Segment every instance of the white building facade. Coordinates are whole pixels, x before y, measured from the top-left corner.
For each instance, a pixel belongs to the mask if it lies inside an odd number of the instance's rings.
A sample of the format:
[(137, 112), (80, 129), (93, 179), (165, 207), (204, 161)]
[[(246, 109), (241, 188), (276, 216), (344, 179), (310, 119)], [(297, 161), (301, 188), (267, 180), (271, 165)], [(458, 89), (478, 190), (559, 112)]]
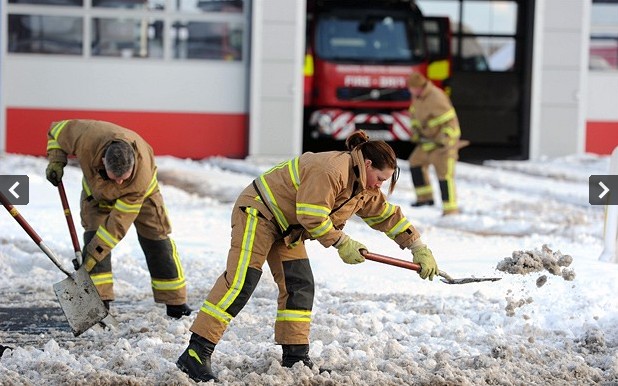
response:
[[(136, 130), (152, 144), (157, 154), (193, 158), (213, 156), (242, 157), (249, 155), (294, 156), (302, 151), (303, 59), (305, 35), (305, 0), (151, 0), (147, 2), (131, 0), (1, 0), (0, 152), (44, 155), (46, 139), (45, 134), (52, 121), (73, 118), (103, 119)], [(532, 158), (590, 152), (609, 154), (618, 143), (618, 70), (611, 66), (603, 71), (589, 70), (592, 0), (523, 0), (534, 10), (532, 57), (528, 122), (523, 122), (529, 129), (528, 157)]]

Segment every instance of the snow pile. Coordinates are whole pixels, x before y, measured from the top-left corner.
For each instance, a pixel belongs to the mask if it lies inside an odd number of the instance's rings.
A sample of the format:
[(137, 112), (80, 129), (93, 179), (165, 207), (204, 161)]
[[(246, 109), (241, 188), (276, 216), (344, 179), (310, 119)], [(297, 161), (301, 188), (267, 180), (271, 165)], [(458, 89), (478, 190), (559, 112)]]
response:
[[(588, 155), (530, 162), (492, 162), (485, 166), (457, 164), (457, 190), (463, 214), (442, 218), (439, 193), (435, 192), (436, 207), (411, 208), (414, 196), (409, 173), (403, 173), (391, 201), (401, 207), (433, 252), (440, 267), (454, 277), (502, 277), (499, 281), (459, 285), (420, 280), (416, 272), (369, 261), (353, 266), (342, 263), (335, 250), (312, 242), (306, 243), (316, 283), (310, 354), (315, 363), (332, 371), (323, 373), (300, 366), (289, 369), (280, 366), (281, 348), (274, 344), (277, 289), (267, 266), (251, 300), (230, 325), (213, 355), (213, 367), (223, 385), (345, 385), (614, 384), (618, 383), (618, 264), (602, 263), (603, 208), (588, 205), (587, 175), (607, 173), (608, 159)], [(189, 340), (189, 329), (195, 315), (178, 320), (167, 318), (164, 306), (153, 303), (147, 266), (133, 229), (113, 251), (116, 298), (111, 308), (120, 325), (114, 330), (93, 328), (74, 338), (53, 294), (52, 284), (65, 278), (8, 214), (0, 215), (0, 351), (0, 385), (92, 384), (97, 385), (188, 385), (193, 384), (174, 364)], [(222, 158), (198, 161), (161, 157), (158, 161), (162, 191), (173, 225), (173, 233), (188, 282), (189, 305), (198, 310), (225, 264), (229, 242), (231, 201), (255, 176), (279, 161), (271, 160), (229, 160)], [(0, 174), (29, 174), (30, 204), (17, 208), (68, 267), (73, 251), (57, 191), (44, 178), (44, 158), (0, 154)], [(374, 252), (411, 260), (410, 251), (402, 251), (387, 237), (353, 218), (346, 226), (346, 232)], [(77, 225), (81, 172), (71, 164), (65, 170), (64, 182)]]

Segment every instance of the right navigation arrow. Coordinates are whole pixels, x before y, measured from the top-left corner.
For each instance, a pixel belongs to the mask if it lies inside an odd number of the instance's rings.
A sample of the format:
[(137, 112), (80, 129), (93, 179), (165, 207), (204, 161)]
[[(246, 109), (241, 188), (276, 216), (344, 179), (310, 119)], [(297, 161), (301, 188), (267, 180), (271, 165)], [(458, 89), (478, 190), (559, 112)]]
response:
[(599, 184), (603, 190), (603, 192), (598, 196), (600, 200), (601, 199), (609, 192), (609, 188), (601, 181), (600, 180)]

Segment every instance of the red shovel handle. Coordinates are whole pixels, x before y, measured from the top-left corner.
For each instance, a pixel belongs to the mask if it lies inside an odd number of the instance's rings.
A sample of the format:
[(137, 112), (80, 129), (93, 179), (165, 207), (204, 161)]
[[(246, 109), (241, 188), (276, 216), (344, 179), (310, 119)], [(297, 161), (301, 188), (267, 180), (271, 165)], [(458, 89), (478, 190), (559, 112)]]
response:
[(0, 201), (7, 210), (22, 227), (37, 245), (41, 245), (42, 241), (41, 237), (37, 233), (22, 216), (19, 212), (14, 206), (10, 204), (9, 200), (0, 192)]
[(69, 206), (66, 194), (62, 181), (59, 181), (58, 188), (64, 212), (70, 233), (71, 238), (75, 253), (76, 252), (81, 252), (78, 237), (76, 232), (74, 223)]
[(374, 253), (364, 250), (361, 253), (366, 259), (378, 262), (395, 266), (412, 270), (419, 272), (421, 270), (421, 266), (419, 264), (408, 261)]

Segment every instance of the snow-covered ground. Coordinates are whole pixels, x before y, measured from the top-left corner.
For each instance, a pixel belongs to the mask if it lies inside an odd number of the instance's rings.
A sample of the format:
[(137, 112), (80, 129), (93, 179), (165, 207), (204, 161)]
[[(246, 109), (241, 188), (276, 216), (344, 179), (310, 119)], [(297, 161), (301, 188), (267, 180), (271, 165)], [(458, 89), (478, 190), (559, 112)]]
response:
[[(354, 266), (344, 264), (333, 248), (325, 249), (315, 241), (307, 243), (316, 283), (310, 354), (316, 363), (333, 371), (321, 374), (301, 366), (286, 370), (279, 365), (281, 347), (274, 345), (273, 332), (277, 291), (271, 276), (266, 273), (245, 309), (234, 319), (213, 356), (213, 367), (223, 385), (399, 385), (424, 384), (477, 385), (616, 384), (618, 380), (618, 265), (597, 260), (603, 249), (604, 208), (588, 205), (588, 175), (609, 173), (609, 158), (587, 155), (530, 161), (493, 161), (483, 165), (457, 164), (457, 186), (462, 215), (442, 217), (439, 207), (412, 208), (413, 192), (407, 166), (402, 160), (403, 174), (391, 201), (401, 206), (433, 251), (441, 269), (454, 277), (501, 277), (501, 281), (456, 285), (421, 280), (415, 272), (370, 261)], [(0, 385), (98, 384), (163, 385), (193, 384), (174, 364), (187, 344), (194, 315), (176, 321), (165, 316), (164, 306), (153, 303), (146, 264), (133, 229), (113, 252), (116, 300), (111, 309), (121, 325), (115, 330), (92, 329), (74, 338), (59, 310), (51, 285), (65, 277), (46, 257), (8, 213), (0, 214), (0, 319), (0, 344), (10, 347), (0, 359)], [(225, 263), (229, 241), (230, 208), (237, 194), (259, 173), (280, 160), (264, 159), (232, 160), (218, 157), (198, 162), (159, 156), (160, 184), (174, 227), (173, 234), (185, 269), (191, 307), (198, 309)], [(16, 207), (68, 268), (73, 251), (57, 190), (44, 179), (45, 159), (14, 155), (0, 156), (0, 174), (28, 174), (30, 183), (30, 204)], [(410, 260), (409, 252), (400, 250), (391, 240), (355, 219), (345, 227), (348, 234), (364, 243), (371, 251)], [(551, 272), (543, 268), (523, 275), (525, 268), (512, 265), (524, 256), (537, 261), (572, 257), (572, 264)], [(68, 166), (64, 180), (77, 226), (81, 175), (77, 167)], [(16, 314), (33, 319), (15, 327)]]

